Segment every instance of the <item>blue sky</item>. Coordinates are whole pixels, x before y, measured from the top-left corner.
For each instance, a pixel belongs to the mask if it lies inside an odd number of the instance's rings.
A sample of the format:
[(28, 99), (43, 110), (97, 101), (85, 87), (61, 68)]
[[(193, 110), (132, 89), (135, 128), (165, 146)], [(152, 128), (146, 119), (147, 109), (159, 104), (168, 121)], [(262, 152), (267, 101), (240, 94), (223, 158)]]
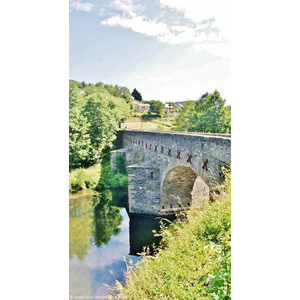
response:
[(194, 100), (200, 97), (206, 91), (211, 92), (215, 89), (219, 90), (222, 96), (230, 103), (230, 0), (154, 0), (150, 1), (140, 0), (70, 0), (70, 11), (69, 15), (70, 31), (70, 79), (95, 83), (99, 81), (109, 84), (127, 86), (131, 91), (134, 87), (139, 90), (145, 100), (180, 101), (189, 99)]

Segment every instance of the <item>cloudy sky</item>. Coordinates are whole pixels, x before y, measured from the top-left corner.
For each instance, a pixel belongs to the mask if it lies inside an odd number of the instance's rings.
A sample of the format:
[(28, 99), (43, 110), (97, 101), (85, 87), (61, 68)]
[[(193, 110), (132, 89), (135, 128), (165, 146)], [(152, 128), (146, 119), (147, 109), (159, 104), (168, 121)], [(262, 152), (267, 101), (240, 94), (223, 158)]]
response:
[(139, 90), (145, 100), (178, 101), (198, 99), (205, 91), (211, 92), (215, 89), (219, 90), (222, 96), (226, 98), (228, 104), (230, 104), (230, 0), (70, 0), (70, 71), (69, 78), (75, 80), (95, 83), (99, 81), (109, 84), (127, 86), (131, 91), (134, 87)]

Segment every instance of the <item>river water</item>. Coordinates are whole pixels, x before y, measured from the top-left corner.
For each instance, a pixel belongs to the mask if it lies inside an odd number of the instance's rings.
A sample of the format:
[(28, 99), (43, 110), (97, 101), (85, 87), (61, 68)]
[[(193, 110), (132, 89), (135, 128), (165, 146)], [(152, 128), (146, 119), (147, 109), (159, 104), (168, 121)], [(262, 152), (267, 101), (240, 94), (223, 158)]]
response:
[(76, 299), (98, 299), (102, 296), (112, 294), (111, 288), (114, 287), (115, 279), (124, 284), (124, 271), (126, 271), (126, 265), (123, 259), (129, 260), (130, 259), (135, 263), (141, 259), (137, 254), (142, 252), (144, 246), (158, 245), (160, 241), (160, 237), (154, 237), (152, 230), (159, 230), (159, 219), (150, 216), (132, 215), (128, 213), (128, 198), (127, 189), (120, 190), (106, 190), (100, 193), (88, 190), (75, 193), (70, 193), (69, 202), (69, 288), (70, 298)]

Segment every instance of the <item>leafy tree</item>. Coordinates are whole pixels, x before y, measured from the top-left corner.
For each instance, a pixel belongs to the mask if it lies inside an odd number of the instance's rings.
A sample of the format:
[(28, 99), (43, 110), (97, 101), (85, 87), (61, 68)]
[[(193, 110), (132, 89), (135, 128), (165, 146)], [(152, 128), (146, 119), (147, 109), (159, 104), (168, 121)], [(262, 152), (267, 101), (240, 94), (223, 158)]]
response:
[(86, 84), (83, 80), (81, 83), (83, 90), (86, 86)]
[(160, 102), (162, 101), (156, 100), (152, 100), (148, 102), (150, 105), (150, 112), (153, 113), (157, 114), (158, 116), (162, 116), (164, 113), (164, 103)]
[(221, 97), (219, 92), (216, 89), (212, 94), (208, 93), (203, 94), (194, 104), (186, 101), (175, 120), (175, 129), (183, 131), (208, 132), (213, 133), (231, 133), (231, 115), (228, 107), (225, 106), (226, 100)]
[(135, 100), (142, 101), (143, 100), (141, 95), (140, 92), (137, 91), (135, 87), (134, 89), (131, 95), (132, 95), (132, 96)]
[(203, 132), (222, 133), (231, 133), (231, 115), (229, 111), (228, 107), (225, 107), (226, 100), (221, 97), (219, 92), (216, 89), (212, 94), (206, 93), (195, 103), (195, 111), (197, 115), (198, 119), (194, 127), (195, 131)]
[(175, 120), (175, 130), (182, 131), (186, 131), (193, 126), (192, 120), (194, 119), (192, 116), (194, 108), (194, 105), (192, 101), (186, 101), (183, 105), (177, 116)]
[(102, 153), (105, 148), (111, 147), (116, 135), (120, 122), (128, 118), (131, 112), (132, 100), (129, 104), (124, 98), (128, 97), (129, 89), (120, 87), (119, 91), (124, 97), (114, 97), (108, 90), (109, 88), (112, 92), (116, 92), (116, 87), (111, 86), (103, 87), (101, 83), (95, 85), (91, 84), (85, 86), (84, 93), (82, 93), (82, 83), (70, 82), (69, 105), (69, 156), (70, 162), (69, 166), (70, 170), (83, 167), (88, 167), (99, 162)]
[(88, 166), (91, 162), (92, 158), (97, 159), (96, 153), (93, 151), (89, 134), (89, 124), (86, 117), (82, 115), (82, 99), (78, 96), (78, 92), (72, 83), (69, 92), (69, 170), (73, 169)]

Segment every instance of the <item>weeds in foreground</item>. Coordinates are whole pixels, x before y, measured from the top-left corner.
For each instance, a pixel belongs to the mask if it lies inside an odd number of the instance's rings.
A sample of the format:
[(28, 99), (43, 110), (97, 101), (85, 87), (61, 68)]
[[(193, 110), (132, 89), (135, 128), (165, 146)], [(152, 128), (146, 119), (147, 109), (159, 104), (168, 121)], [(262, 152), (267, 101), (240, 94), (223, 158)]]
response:
[(229, 171), (223, 185), (218, 187), (218, 192), (213, 196), (213, 201), (200, 208), (194, 207), (187, 211), (180, 213), (176, 223), (172, 223), (172, 229), (163, 226), (160, 234), (163, 238), (157, 254), (152, 257), (143, 252), (143, 259), (134, 266), (130, 261), (127, 265), (126, 282), (125, 287), (119, 282), (115, 285), (120, 297), (131, 299), (145, 300), (152, 299), (219, 299), (226, 300), (231, 299), (231, 198), (230, 175)]

